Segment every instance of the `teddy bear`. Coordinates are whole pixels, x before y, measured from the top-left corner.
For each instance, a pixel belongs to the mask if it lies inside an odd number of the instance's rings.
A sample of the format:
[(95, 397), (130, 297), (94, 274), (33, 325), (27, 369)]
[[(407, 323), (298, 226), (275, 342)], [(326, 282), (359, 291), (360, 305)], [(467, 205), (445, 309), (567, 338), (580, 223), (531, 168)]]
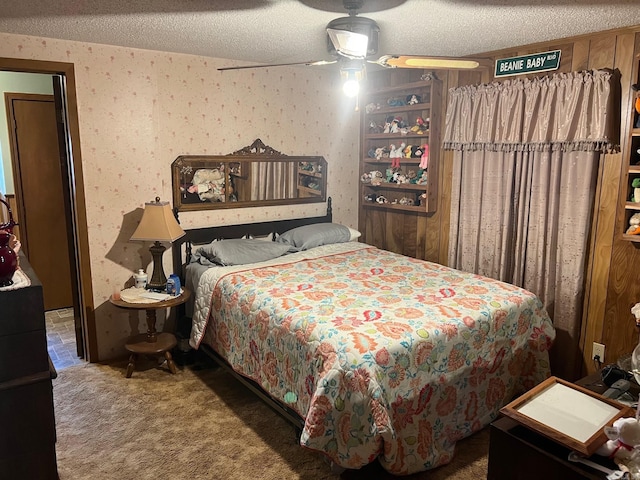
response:
[(640, 234), (640, 212), (636, 212), (638, 213), (633, 214), (630, 219), (629, 222), (629, 226), (625, 233), (628, 235), (636, 235)]
[(383, 176), (382, 172), (378, 171), (373, 171), (369, 174), (371, 175), (371, 179), (370, 181), (371, 185), (375, 186), (379, 186), (382, 182), (383, 180)]
[(617, 464), (621, 471), (629, 471), (630, 467), (637, 471), (639, 464), (638, 450), (640, 447), (640, 422), (634, 418), (620, 418), (615, 421), (611, 427), (605, 427), (605, 433), (608, 439), (607, 442), (597, 449), (595, 453), (601, 456), (605, 456), (611, 458)]

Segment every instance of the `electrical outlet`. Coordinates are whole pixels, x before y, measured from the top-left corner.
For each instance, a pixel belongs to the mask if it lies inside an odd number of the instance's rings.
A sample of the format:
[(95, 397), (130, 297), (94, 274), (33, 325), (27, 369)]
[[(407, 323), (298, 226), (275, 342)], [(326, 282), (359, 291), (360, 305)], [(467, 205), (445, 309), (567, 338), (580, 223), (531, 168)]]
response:
[(592, 352), (592, 360), (593, 358), (594, 360), (597, 355), (599, 357), (599, 361), (600, 363), (604, 363), (605, 355), (605, 346), (606, 345), (595, 342), (593, 343)]

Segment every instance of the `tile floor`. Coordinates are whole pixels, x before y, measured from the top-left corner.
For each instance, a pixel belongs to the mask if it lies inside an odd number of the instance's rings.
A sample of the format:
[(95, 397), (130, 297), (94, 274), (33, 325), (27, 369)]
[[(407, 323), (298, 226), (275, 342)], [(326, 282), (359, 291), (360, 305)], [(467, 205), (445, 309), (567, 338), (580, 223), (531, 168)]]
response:
[(45, 312), (45, 321), (46, 327), (48, 352), (57, 371), (73, 365), (81, 364), (85, 361), (78, 357), (76, 351), (76, 342), (74, 324), (73, 309), (69, 308), (67, 309), (54, 310)]

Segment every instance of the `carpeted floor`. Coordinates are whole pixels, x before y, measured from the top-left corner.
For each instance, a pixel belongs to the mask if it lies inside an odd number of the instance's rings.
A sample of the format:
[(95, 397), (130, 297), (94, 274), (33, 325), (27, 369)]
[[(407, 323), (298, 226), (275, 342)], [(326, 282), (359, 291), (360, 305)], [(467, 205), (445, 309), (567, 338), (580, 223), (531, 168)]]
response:
[[(302, 448), (296, 441), (294, 428), (221, 369), (200, 364), (198, 368), (182, 368), (173, 376), (162, 367), (148, 361), (138, 366), (131, 379), (124, 378), (125, 364), (102, 365), (86, 364), (64, 368), (53, 382), (57, 437), (58, 468), (61, 480), (228, 479), (339, 479), (346, 480), (398, 478), (386, 473), (375, 463), (359, 471), (348, 471), (336, 476), (320, 455)], [(459, 443), (455, 458), (451, 464), (428, 472), (401, 478), (439, 480), (449, 479), (474, 480), (486, 478), (487, 467), (488, 433), (487, 429)]]

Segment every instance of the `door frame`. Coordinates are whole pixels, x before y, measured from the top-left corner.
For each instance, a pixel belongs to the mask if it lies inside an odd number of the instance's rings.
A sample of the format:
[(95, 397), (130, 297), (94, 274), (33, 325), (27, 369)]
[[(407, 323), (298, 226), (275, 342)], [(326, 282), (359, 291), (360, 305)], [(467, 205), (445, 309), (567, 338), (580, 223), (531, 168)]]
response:
[(85, 360), (92, 362), (98, 361), (98, 351), (95, 318), (95, 309), (92, 286), (86, 208), (80, 144), (79, 123), (76, 92), (75, 72), (73, 63), (7, 58), (0, 58), (0, 71), (5, 71), (29, 73), (37, 73), (63, 76), (66, 87), (66, 94), (62, 101), (66, 100), (66, 120), (68, 132), (65, 151), (68, 171), (72, 173), (72, 177), (64, 180), (66, 184), (62, 187), (67, 191), (71, 200), (71, 218), (73, 225), (73, 242), (76, 247), (73, 252), (77, 268), (76, 274), (78, 315), (82, 326), (84, 354)]

